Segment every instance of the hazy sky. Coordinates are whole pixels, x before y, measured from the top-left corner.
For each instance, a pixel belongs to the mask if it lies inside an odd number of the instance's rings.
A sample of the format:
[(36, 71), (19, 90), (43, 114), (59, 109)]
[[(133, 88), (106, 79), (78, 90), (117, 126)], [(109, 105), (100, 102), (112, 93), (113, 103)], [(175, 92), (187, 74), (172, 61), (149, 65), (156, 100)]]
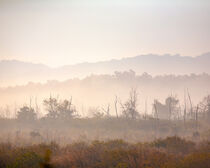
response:
[(44, 63), (51, 66), (57, 66), (67, 64), (72, 64), (85, 61), (92, 62), (117, 58), (128, 57), (143, 54), (153, 53), (162, 54), (166, 53), (196, 56), (210, 51), (210, 0), (24, 0), (0, 0), (0, 59), (14, 59), (26, 61)]

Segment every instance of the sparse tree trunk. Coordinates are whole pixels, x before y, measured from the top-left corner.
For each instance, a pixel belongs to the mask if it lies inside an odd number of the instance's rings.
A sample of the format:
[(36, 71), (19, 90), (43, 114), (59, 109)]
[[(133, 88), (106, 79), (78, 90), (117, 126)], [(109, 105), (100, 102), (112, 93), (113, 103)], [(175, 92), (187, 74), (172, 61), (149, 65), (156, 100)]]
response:
[(190, 95), (188, 90), (187, 89), (188, 95), (188, 96), (190, 104), (190, 116), (192, 120), (193, 110), (192, 103)]
[(154, 109), (154, 113), (155, 125), (155, 138), (156, 140), (157, 133), (157, 129), (159, 124), (158, 121), (158, 113), (156, 105), (156, 100), (154, 100), (154, 106), (153, 104)]
[(39, 111), (39, 107), (37, 101), (37, 96), (35, 99), (35, 103), (36, 109), (35, 107), (35, 112), (39, 118), (40, 116)]
[(118, 111), (117, 107), (118, 99), (116, 95), (115, 100), (115, 108), (116, 116), (118, 119)]
[(169, 105), (169, 122), (171, 119), (172, 112), (171, 109), (171, 99), (172, 95), (170, 98)]
[(184, 128), (186, 125), (186, 94), (184, 90)]
[(147, 113), (147, 99), (145, 102), (145, 117), (144, 117), (146, 121)]
[(198, 131), (198, 112), (199, 106), (197, 105), (195, 118), (196, 122), (196, 131)]
[(181, 110), (181, 106), (179, 102), (179, 111), (177, 113), (178, 117), (177, 115), (178, 120), (180, 120)]

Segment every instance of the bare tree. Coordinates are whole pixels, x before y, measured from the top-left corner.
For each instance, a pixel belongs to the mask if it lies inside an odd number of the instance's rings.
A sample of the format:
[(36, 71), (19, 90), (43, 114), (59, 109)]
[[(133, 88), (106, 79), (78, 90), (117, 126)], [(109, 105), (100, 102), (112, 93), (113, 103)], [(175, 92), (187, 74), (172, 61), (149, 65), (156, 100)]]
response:
[(145, 100), (145, 111), (144, 118), (146, 121), (147, 117), (147, 100)]
[[(168, 103), (165, 104), (168, 104), (169, 116), (169, 120), (171, 120), (172, 111), (171, 107), (172, 108), (171, 106), (172, 102), (171, 98), (172, 97), (168, 98)], [(166, 102), (167, 102), (167, 101), (166, 100)]]
[(122, 114), (127, 118), (136, 119), (139, 115), (138, 111), (137, 110), (137, 97), (138, 95), (137, 90), (132, 88), (130, 92), (129, 98), (123, 105), (121, 102)]
[(37, 102), (37, 97), (35, 97), (35, 111), (38, 116), (39, 114), (39, 109), (40, 109)]
[(115, 99), (115, 103), (114, 101), (115, 107), (115, 112), (118, 119), (118, 111), (117, 107), (118, 99), (116, 95)]
[(192, 120), (193, 112), (193, 107), (190, 94), (189, 93), (188, 89), (187, 88), (189, 103), (190, 101), (190, 117)]
[(203, 113), (203, 117), (208, 120), (210, 120), (210, 95), (209, 95), (205, 97), (204, 97), (202, 101), (200, 103), (200, 105), (199, 103), (201, 113)]
[(59, 105), (58, 100), (59, 99), (51, 97), (51, 96), (50, 94), (50, 98), (44, 100), (43, 103), (45, 107), (45, 110), (48, 112), (47, 117), (50, 118), (58, 118), (58, 103)]
[(154, 114), (154, 118), (157, 119), (158, 119), (158, 109), (157, 108), (158, 100), (155, 99), (153, 104)]
[(172, 117), (175, 118), (176, 118), (177, 114), (179, 110), (179, 106), (178, 108), (179, 101), (176, 97), (171, 95), (172, 96), (167, 97), (165, 101), (165, 105), (168, 107), (169, 119), (170, 121)]
[(5, 116), (6, 118), (10, 118), (11, 116), (11, 112), (9, 106), (10, 105), (6, 105), (5, 110)]
[(186, 104), (186, 93), (184, 89), (184, 112), (183, 116), (184, 122), (184, 127), (186, 124), (186, 107), (187, 109)]
[(88, 108), (90, 109), (88, 110), (90, 114), (92, 114), (94, 118), (103, 118), (104, 117), (104, 113), (102, 112), (101, 111), (98, 107), (90, 107), (92, 108)]
[(155, 124), (154, 125), (155, 135), (155, 139), (157, 135), (157, 129), (159, 125), (158, 120), (159, 120), (158, 117), (158, 112), (157, 105), (159, 102), (155, 99), (153, 104), (154, 116)]
[(105, 110), (102, 106), (102, 112), (103, 110), (107, 117), (110, 117), (110, 104), (108, 104)]
[(196, 124), (196, 132), (198, 129), (198, 115), (199, 105), (197, 105), (196, 110), (195, 118)]

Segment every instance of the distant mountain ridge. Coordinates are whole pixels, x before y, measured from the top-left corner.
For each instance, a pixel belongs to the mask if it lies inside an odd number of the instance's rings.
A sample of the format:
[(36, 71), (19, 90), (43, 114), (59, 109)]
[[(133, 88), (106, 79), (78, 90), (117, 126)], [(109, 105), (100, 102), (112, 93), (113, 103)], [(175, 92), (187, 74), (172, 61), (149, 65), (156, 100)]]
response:
[(25, 62), (14, 60), (4, 60), (0, 61), (0, 86), (4, 86), (20, 84), (24, 84), (30, 81), (37, 82), (43, 82), (54, 79), (59, 80), (65, 80), (71, 78), (80, 77), (84, 77), (88, 75), (95, 74), (111, 74), (115, 71), (125, 71), (131, 69), (139, 74), (146, 72), (152, 75), (170, 74), (174, 74), (176, 75), (180, 74), (203, 73), (210, 73), (210, 66), (209, 68), (210, 60), (210, 53), (206, 53), (196, 57), (191, 57), (176, 55), (164, 54), (166, 55), (159, 55), (151, 54), (125, 58), (119, 60), (115, 60), (105, 61), (93, 63), (83, 63), (72, 65), (67, 65), (56, 68), (51, 68), (43, 64), (37, 64)]

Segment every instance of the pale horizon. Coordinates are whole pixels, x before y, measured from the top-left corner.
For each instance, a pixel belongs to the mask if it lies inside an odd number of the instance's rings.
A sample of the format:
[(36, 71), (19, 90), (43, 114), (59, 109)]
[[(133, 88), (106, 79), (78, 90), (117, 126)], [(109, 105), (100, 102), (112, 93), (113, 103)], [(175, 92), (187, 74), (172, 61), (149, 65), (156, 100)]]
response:
[(29, 1), (6, 1), (2, 0), (0, 3), (0, 17), (2, 26), (0, 28), (0, 60), (18, 60), (35, 63), (41, 63), (52, 67), (56, 67), (64, 65), (70, 65), (85, 62), (95, 62), (128, 57), (133, 57), (139, 55), (145, 55), (151, 53), (162, 55), (168, 53), (172, 55), (179, 54), (185, 56), (197, 56), (210, 51), (210, 21), (208, 17), (210, 13), (210, 1), (200, 1), (196, 0), (192, 1), (187, 0), (183, 1), (156, 1), (152, 0), (132, 1), (125, 0), (121, 1), (116, 0), (112, 1), (99, 1), (94, 0), (86, 1), (79, 0), (65, 1), (37, 1), (33, 0)]
[(32, 62), (19, 59), (1, 59), (0, 62), (5, 61), (15, 61), (22, 62), (26, 63), (39, 64), (47, 66), (51, 68), (57, 68), (70, 65), (76, 65), (86, 63), (97, 63), (110, 61), (115, 60), (119, 60), (119, 61), (123, 59), (132, 58), (140, 56), (151, 55), (156, 55), (161, 57), (162, 56), (168, 55), (173, 56), (188, 57), (192, 57), (194, 58), (202, 55), (209, 54), (210, 52), (204, 52), (206, 53), (202, 53), (198, 55), (193, 56), (189, 55), (182, 55), (178, 53), (173, 54), (169, 53), (158, 54), (154, 53), (148, 53), (135, 55), (131, 56), (115, 58), (110, 58), (102, 60), (92, 61), (84, 61), (72, 63), (66, 63), (58, 65), (51, 65), (47, 63), (39, 62), (41, 61), (37, 62)]

